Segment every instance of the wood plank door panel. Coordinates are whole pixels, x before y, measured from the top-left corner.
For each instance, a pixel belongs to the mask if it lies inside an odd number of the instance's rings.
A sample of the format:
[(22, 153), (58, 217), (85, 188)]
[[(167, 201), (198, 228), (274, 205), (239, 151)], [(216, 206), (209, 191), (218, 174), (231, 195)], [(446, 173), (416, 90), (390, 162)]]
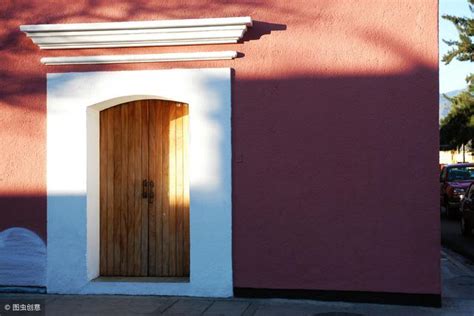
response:
[(169, 107), (164, 101), (156, 100), (149, 108), (149, 119), (150, 123), (149, 136), (150, 159), (149, 164), (149, 172), (150, 178), (156, 179), (155, 193), (156, 197), (155, 202), (149, 205), (149, 213), (150, 217), (149, 226), (149, 263), (149, 276), (168, 276), (169, 267), (167, 255), (165, 261), (165, 256), (169, 251), (169, 246), (168, 239), (163, 239), (163, 235), (168, 235), (168, 218), (163, 216), (163, 212), (168, 212), (169, 204), (169, 191), (168, 187), (169, 171), (169, 151), (168, 147), (169, 129)]
[[(141, 100), (125, 103), (100, 112), (100, 240), (100, 274), (104, 276), (149, 276), (182, 277), (189, 276), (190, 267), (189, 214), (188, 137), (188, 104), (159, 100)], [(153, 188), (148, 187), (148, 194), (153, 191), (154, 197), (143, 198), (143, 180), (154, 183)]]
[(147, 126), (147, 103), (142, 101), (122, 104), (100, 112), (100, 164), (101, 176), (100, 185), (101, 207), (100, 226), (101, 244), (100, 274), (106, 276), (146, 276), (148, 268), (148, 257), (147, 253), (148, 243), (148, 202), (142, 198), (142, 180), (147, 178), (148, 172), (148, 130), (143, 128)]
[(149, 276), (184, 277), (189, 275), (189, 190), (187, 170), (188, 120), (188, 108), (187, 104), (165, 101), (154, 101), (149, 108), (149, 119), (150, 123), (149, 140), (150, 155), (149, 160), (149, 174), (151, 179), (156, 179), (156, 202), (150, 205), (149, 240), (150, 247), (149, 252), (150, 263), (149, 270)]

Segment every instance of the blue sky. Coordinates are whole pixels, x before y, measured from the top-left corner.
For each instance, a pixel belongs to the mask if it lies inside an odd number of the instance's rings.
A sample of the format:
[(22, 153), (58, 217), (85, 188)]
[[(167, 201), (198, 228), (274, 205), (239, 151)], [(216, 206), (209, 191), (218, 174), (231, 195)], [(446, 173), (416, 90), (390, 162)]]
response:
[(452, 23), (446, 20), (441, 18), (441, 16), (447, 14), (459, 16), (471, 17), (473, 15), (469, 9), (468, 0), (439, 0), (439, 46), (440, 62), (439, 66), (440, 84), (440, 93), (445, 93), (454, 90), (462, 89), (466, 88), (465, 77), (470, 73), (474, 73), (474, 64), (468, 61), (462, 62), (455, 60), (448, 65), (444, 65), (441, 61), (442, 56), (449, 50), (449, 46), (444, 43), (441, 39), (454, 40), (458, 38), (458, 34), (456, 29)]

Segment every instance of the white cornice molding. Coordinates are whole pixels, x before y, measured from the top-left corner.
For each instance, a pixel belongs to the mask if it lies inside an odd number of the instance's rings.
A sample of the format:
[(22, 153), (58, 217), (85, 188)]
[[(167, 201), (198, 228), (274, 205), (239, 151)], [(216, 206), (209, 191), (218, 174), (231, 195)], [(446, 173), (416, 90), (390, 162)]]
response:
[(20, 30), (24, 32), (42, 49), (64, 49), (118, 47), (161, 46), (230, 43), (235, 43), (242, 38), (248, 27), (252, 26), (252, 17), (232, 17), (230, 18), (216, 18), (173, 20), (144, 21), (124, 22), (96, 23), (62, 24), (21, 25)]
[(89, 64), (103, 64), (126, 63), (162, 62), (185, 61), (225, 60), (233, 59), (237, 57), (237, 51), (221, 51), (219, 52), (203, 52), (181, 53), (150, 54), (138, 55), (110, 55), (88, 56), (60, 57), (45, 57), (41, 59), (41, 62), (46, 65), (66, 65)]

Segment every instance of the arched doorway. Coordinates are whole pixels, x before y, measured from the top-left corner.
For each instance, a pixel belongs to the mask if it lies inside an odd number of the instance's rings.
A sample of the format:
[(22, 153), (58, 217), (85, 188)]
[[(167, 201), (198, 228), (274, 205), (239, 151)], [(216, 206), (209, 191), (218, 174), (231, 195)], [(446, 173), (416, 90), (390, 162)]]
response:
[[(47, 166), (48, 196), (47, 211), (48, 215), (47, 236), (47, 288), (50, 293), (161, 295), (178, 295), (227, 297), (233, 295), (232, 258), (232, 198), (231, 85), (231, 70), (227, 68), (207, 69), (178, 69), (135, 71), (103, 71), (47, 74)], [(180, 281), (167, 278), (151, 278), (143, 282), (136, 278), (100, 278), (100, 225), (100, 112), (126, 102), (149, 99), (178, 100), (189, 105), (189, 157), (187, 162), (189, 178), (190, 277)]]
[(100, 276), (119, 276), (188, 277), (190, 272), (189, 221), (188, 134), (188, 105), (184, 103), (151, 99), (123, 103), (100, 111)]

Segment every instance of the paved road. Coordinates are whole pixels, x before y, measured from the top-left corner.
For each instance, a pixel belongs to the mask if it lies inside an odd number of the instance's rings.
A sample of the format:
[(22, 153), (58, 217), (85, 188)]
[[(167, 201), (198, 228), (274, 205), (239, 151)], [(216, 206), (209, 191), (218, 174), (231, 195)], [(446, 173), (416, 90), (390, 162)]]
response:
[(441, 217), (441, 242), (443, 246), (448, 248), (474, 261), (474, 236), (465, 237), (461, 235), (460, 228), (459, 219), (447, 219), (443, 214)]
[[(443, 249), (441, 262), (443, 291), (443, 308), (436, 308), (374, 304), (311, 301), (307, 300), (263, 299), (241, 299), (237, 298), (225, 299), (145, 296), (81, 295), (12, 294), (6, 293), (0, 293), (0, 315), (4, 316), (13, 315), (97, 315), (104, 316), (111, 315), (115, 316), (126, 315), (240, 315), (247, 316), (272, 315), (345, 316), (378, 315), (391, 316), (408, 315), (412, 316), (425, 315), (474, 315), (474, 266), (463, 257), (447, 249)], [(33, 312), (12, 312), (13, 304), (25, 304), (26, 308), (40, 304), (43, 313)], [(10, 308), (9, 313), (5, 312), (6, 305)]]

